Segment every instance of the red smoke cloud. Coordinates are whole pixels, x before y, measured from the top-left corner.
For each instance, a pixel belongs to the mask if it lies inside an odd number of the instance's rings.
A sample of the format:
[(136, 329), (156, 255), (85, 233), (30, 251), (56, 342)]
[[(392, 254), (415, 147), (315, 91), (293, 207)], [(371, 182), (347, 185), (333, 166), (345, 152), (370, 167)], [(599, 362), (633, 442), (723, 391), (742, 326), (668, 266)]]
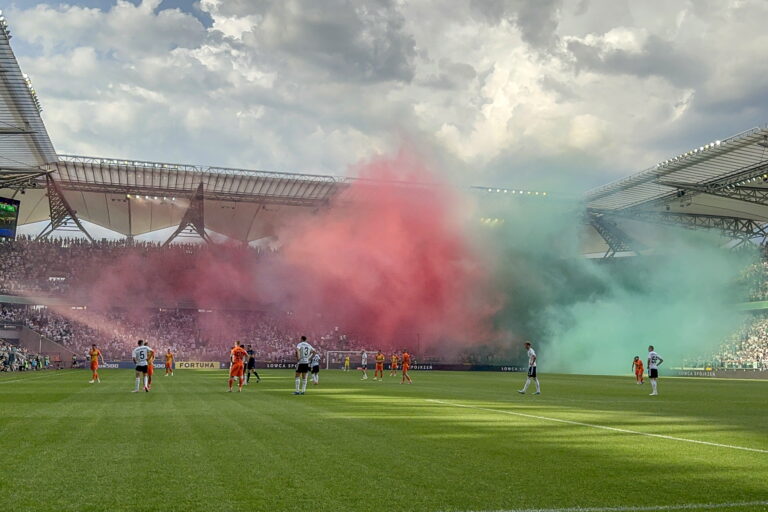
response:
[(404, 186), (402, 182), (435, 183), (434, 176), (424, 167), (409, 157), (402, 155), (394, 159), (378, 159), (359, 167), (358, 176), (363, 179), (352, 184), (350, 189), (338, 197), (332, 208), (290, 224), (278, 235), (283, 244), (279, 262), (290, 273), (280, 277), (298, 313), (307, 315), (319, 313), (356, 332), (365, 332), (367, 337), (379, 348), (400, 348), (418, 341), (425, 345), (447, 342), (471, 343), (485, 340), (487, 333), (484, 328), (492, 311), (487, 300), (487, 269), (469, 242), (460, 218), (455, 212), (461, 209), (459, 197), (449, 187), (434, 185), (417, 187)]
[(470, 242), (460, 215), (461, 201), (456, 191), (442, 185), (414, 186), (403, 183), (435, 183), (435, 175), (412, 158), (402, 155), (395, 158), (379, 158), (357, 168), (359, 178), (327, 208), (315, 213), (288, 218), (276, 234), (282, 248), (275, 254), (255, 258), (253, 252), (227, 244), (194, 256), (185, 255), (182, 249), (122, 257), (101, 271), (99, 281), (87, 291), (92, 300), (104, 306), (175, 306), (179, 300), (191, 299), (204, 308), (272, 308), (293, 312), (296, 319), (311, 320), (320, 317), (347, 332), (354, 332), (371, 341), (371, 349), (425, 348), (431, 345), (458, 346), (487, 341), (489, 320), (495, 309), (490, 294), (488, 267)]

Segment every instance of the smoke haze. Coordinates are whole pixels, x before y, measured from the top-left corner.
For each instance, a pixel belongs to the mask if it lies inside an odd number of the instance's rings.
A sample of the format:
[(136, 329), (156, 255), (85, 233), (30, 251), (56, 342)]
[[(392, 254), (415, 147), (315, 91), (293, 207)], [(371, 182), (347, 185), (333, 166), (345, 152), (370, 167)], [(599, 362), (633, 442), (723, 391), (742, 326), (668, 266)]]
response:
[[(241, 246), (222, 244), (193, 256), (184, 254), (184, 248), (123, 256), (99, 271), (99, 279), (84, 292), (98, 306), (150, 307), (187, 300), (202, 308), (285, 311), (301, 321), (318, 320), (364, 336), (374, 350), (410, 349), (450, 358), (466, 350), (519, 364), (523, 359), (522, 342), (529, 338), (538, 349), (542, 370), (584, 373), (625, 373), (634, 354), (644, 357), (648, 344), (653, 344), (670, 365), (680, 364), (682, 358), (712, 350), (737, 326), (738, 276), (753, 255), (720, 249), (717, 237), (684, 230), (659, 231), (657, 247), (651, 255), (607, 261), (593, 261), (582, 256), (583, 204), (547, 196), (484, 194), (438, 182), (437, 174), (412, 155), (402, 153), (396, 156), (377, 158), (357, 166), (357, 179), (327, 207), (286, 218), (275, 234), (281, 248), (275, 253), (258, 256)], [(221, 336), (231, 336), (223, 325)]]

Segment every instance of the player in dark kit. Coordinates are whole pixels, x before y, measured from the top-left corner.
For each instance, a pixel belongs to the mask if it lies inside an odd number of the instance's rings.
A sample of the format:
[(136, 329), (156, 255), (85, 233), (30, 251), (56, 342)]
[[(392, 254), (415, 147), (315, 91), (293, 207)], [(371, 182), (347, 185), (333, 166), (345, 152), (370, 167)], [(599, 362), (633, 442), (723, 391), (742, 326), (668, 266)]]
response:
[(255, 352), (252, 347), (252, 345), (247, 345), (247, 353), (248, 357), (246, 371), (246, 384), (249, 384), (252, 371), (258, 381), (255, 382), (260, 383), (260, 377), (257, 371), (256, 372)]

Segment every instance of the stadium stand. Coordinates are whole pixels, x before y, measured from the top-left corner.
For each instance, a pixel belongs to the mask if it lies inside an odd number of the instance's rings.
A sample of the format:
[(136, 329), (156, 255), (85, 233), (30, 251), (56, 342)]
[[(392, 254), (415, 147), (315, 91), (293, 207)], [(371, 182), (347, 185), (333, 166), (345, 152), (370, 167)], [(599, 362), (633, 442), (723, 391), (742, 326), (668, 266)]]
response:
[(693, 367), (711, 367), (717, 369), (727, 369), (768, 370), (768, 312), (756, 313), (745, 320), (741, 327), (722, 344), (717, 351), (699, 361), (691, 361), (687, 363)]
[(4, 340), (0, 340), (0, 372), (27, 371), (34, 371), (48, 369), (52, 366), (49, 356), (31, 352), (24, 348), (15, 345)]
[(66, 316), (51, 309), (17, 304), (4, 304), (1, 319), (20, 323), (69, 348), (82, 358), (93, 343), (98, 344), (108, 360), (128, 360), (136, 339), (144, 338), (155, 348), (162, 350), (171, 349), (179, 359), (214, 360), (224, 359), (234, 339), (253, 345), (259, 359), (270, 361), (288, 361), (293, 359), (292, 344), (285, 342), (306, 334), (314, 341), (313, 345), (323, 351), (361, 350), (365, 344), (356, 338), (345, 334), (336, 327), (320, 328), (302, 328), (289, 321), (280, 321), (273, 316), (257, 312), (177, 310), (112, 310), (105, 312), (86, 310), (68, 310)]

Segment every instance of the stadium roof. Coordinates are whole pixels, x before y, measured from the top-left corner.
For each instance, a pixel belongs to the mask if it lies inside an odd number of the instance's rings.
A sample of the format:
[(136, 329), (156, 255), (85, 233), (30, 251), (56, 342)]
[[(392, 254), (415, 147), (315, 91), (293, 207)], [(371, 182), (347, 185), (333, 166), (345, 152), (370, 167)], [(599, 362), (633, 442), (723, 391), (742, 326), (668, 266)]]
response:
[(30, 80), (21, 70), (9, 42), (11, 37), (6, 20), (0, 10), (0, 170), (2, 170), (2, 184), (11, 177), (40, 174), (42, 165), (57, 161), (57, 156), (40, 115), (41, 107)]
[[(271, 235), (275, 227), (284, 217), (324, 205), (349, 182), (346, 178), (319, 175), (284, 173), (178, 164), (60, 155), (59, 160), (46, 166), (80, 219), (88, 221), (127, 236), (134, 236), (178, 225), (197, 187), (202, 183), (205, 191), (205, 224), (208, 229), (237, 239), (250, 241)], [(19, 220), (20, 224), (43, 221), (49, 218), (49, 206), (44, 188), (25, 189)]]
[[(601, 234), (599, 238), (590, 233), (592, 241), (609, 246), (606, 230), (613, 230), (621, 237), (637, 230), (637, 222), (653, 223), (698, 228), (718, 229), (729, 238), (737, 238), (743, 241), (758, 238), (765, 242), (765, 225), (768, 221), (768, 125), (754, 128), (720, 140), (715, 140), (660, 162), (652, 167), (627, 177), (589, 191), (586, 195), (587, 207), (593, 218), (612, 219), (610, 224), (598, 226), (593, 222), (592, 227)], [(614, 246), (629, 250), (630, 244), (619, 243)]]
[[(745, 179), (752, 180), (758, 175), (768, 172), (768, 127), (756, 127), (725, 139), (713, 141), (659, 163), (648, 169), (590, 191), (586, 195), (588, 207), (600, 210), (619, 210), (652, 208), (672, 202), (679, 197), (678, 191), (692, 185), (699, 186), (687, 191), (686, 199), (699, 194), (706, 196), (697, 199), (693, 208), (698, 213), (723, 214), (737, 214), (767, 220), (765, 208), (750, 208), (741, 201), (697, 191), (699, 187), (710, 187), (713, 191), (719, 186), (728, 186), (740, 183)], [(763, 188), (763, 179), (752, 181), (751, 186)]]

